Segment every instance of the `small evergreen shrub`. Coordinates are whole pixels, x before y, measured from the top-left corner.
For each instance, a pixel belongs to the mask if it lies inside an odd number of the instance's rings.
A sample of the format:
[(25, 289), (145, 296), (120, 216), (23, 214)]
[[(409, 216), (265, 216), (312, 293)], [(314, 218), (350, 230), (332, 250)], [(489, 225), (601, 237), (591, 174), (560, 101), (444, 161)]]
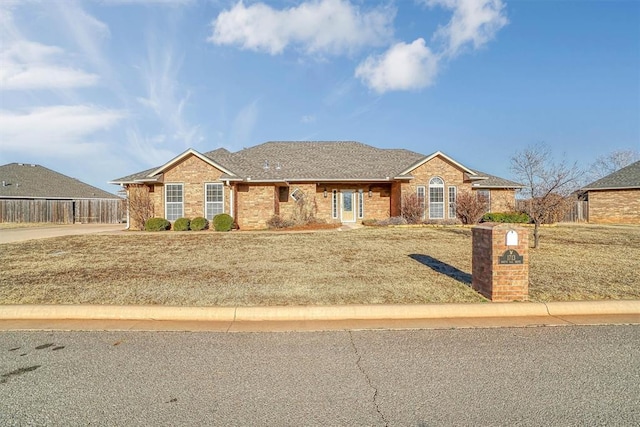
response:
[(530, 217), (526, 213), (514, 212), (507, 212), (505, 213), (488, 213), (483, 216), (481, 221), (485, 222), (512, 223), (530, 223)]
[(147, 231), (163, 231), (171, 229), (171, 223), (167, 220), (163, 218), (149, 218), (145, 223), (143, 228)]
[(199, 231), (207, 229), (209, 224), (208, 225), (208, 220), (202, 217), (195, 217), (191, 222), (190, 226), (191, 230), (195, 231)]
[(213, 224), (215, 231), (230, 231), (234, 223), (233, 218), (227, 214), (224, 213), (216, 215), (213, 219)]
[(173, 226), (173, 230), (176, 231), (188, 231), (190, 228), (190, 220), (187, 218), (179, 218), (174, 222)]

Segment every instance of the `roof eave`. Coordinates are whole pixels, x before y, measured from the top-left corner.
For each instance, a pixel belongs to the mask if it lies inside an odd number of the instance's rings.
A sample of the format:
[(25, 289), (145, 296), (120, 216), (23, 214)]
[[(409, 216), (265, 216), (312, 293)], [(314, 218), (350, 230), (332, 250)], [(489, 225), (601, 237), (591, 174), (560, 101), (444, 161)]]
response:
[(623, 187), (617, 186), (619, 187), (586, 187), (581, 189), (581, 191), (592, 191), (611, 190), (627, 190), (640, 189), (640, 186), (629, 186)]
[(189, 155), (193, 155), (221, 171), (227, 175), (236, 176), (236, 174), (229, 170), (225, 168), (210, 158), (200, 153), (193, 149), (189, 149), (174, 158), (149, 174), (148, 177), (153, 177), (153, 176), (163, 172), (163, 171), (179, 162)]

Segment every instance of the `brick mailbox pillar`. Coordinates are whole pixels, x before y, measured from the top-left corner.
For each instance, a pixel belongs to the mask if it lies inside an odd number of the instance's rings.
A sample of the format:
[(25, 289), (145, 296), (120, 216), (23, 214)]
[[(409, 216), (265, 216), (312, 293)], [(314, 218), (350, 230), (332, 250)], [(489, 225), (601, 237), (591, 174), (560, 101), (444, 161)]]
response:
[(484, 223), (472, 228), (472, 287), (484, 296), (493, 301), (523, 301), (528, 299), (529, 267), (529, 234), (528, 229), (512, 224)]

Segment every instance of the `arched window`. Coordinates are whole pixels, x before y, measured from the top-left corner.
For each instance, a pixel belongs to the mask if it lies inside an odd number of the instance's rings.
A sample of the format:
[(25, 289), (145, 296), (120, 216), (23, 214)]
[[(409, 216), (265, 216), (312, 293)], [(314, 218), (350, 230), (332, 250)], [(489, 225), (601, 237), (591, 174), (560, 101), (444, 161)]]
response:
[(441, 178), (437, 177), (433, 177), (429, 182), (429, 219), (444, 219), (444, 182)]

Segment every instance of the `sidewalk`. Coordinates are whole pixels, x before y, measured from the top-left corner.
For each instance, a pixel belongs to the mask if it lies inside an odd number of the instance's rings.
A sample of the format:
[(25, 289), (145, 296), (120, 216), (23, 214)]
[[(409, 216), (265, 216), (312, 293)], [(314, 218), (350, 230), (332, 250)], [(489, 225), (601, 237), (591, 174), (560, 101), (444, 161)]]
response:
[(200, 307), (64, 305), (28, 306), (12, 305), (0, 306), (0, 331), (15, 330), (63, 330), (84, 331), (88, 330), (135, 331), (215, 331), (219, 332), (264, 331), (314, 331), (380, 329), (434, 329), (512, 327), (621, 324), (640, 324), (640, 300), (612, 301), (531, 303), (441, 304), (409, 305), (309, 306), (299, 307)]
[(99, 233), (124, 231), (126, 224), (79, 224), (57, 225), (53, 224), (49, 226), (41, 226), (17, 228), (12, 228), (0, 229), (0, 244), (55, 237)]

